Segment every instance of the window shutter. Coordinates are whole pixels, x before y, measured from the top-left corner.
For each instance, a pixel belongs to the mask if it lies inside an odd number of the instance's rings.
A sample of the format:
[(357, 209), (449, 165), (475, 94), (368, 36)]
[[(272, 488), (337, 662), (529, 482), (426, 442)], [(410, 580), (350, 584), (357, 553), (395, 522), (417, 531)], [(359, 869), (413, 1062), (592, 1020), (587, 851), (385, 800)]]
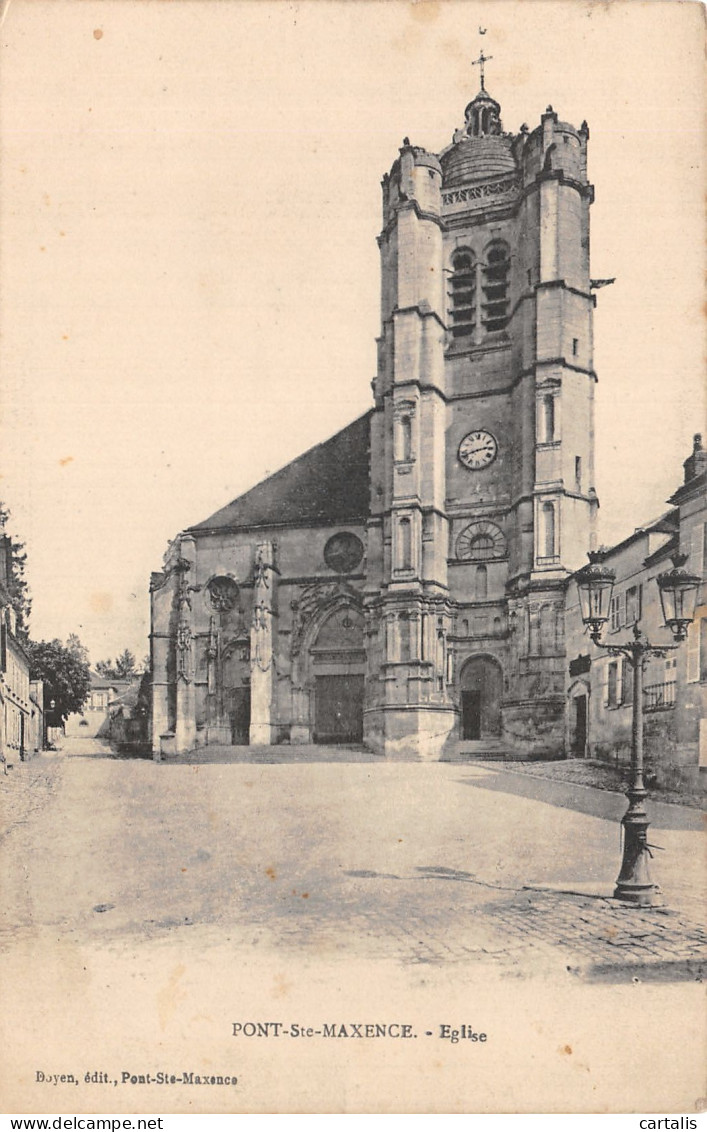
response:
[(687, 669), (686, 678), (689, 683), (695, 682), (699, 679), (700, 665), (700, 622), (694, 622), (688, 627), (687, 644)]
[(633, 701), (633, 670), (628, 660), (625, 658), (622, 659), (621, 688), (621, 702), (626, 705), (630, 705)]

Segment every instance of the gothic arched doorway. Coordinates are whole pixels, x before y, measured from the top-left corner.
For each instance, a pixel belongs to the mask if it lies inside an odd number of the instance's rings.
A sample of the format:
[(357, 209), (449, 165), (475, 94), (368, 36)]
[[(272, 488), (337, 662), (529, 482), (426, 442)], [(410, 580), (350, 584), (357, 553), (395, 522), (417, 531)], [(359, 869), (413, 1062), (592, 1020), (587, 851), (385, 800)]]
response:
[(347, 602), (337, 607), (326, 616), (320, 626), (310, 652), (314, 684), (314, 715), (313, 738), (316, 743), (361, 742), (363, 733), (364, 679), (365, 658), (364, 643), (364, 620), (361, 611)]
[(247, 640), (236, 640), (225, 647), (222, 660), (223, 698), (224, 715), (230, 725), (231, 743), (235, 745), (249, 745), (250, 713), (250, 675), (249, 648)]
[(501, 732), (501, 703), (503, 683), (501, 665), (491, 657), (481, 656), (469, 658), (463, 666), (460, 676), (461, 698), (461, 737), (467, 741), (499, 736)]

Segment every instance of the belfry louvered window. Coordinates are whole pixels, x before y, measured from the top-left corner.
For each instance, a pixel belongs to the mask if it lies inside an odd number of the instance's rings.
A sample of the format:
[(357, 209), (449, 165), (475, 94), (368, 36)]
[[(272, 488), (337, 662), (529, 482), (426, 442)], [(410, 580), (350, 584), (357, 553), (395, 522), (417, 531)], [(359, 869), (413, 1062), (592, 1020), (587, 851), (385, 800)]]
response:
[(450, 281), (450, 318), (451, 332), (454, 338), (465, 337), (473, 334), (475, 326), (476, 286), (475, 266), (472, 253), (468, 251), (458, 251), (452, 258), (452, 273)]
[(507, 323), (509, 311), (509, 291), (510, 257), (509, 249), (505, 243), (498, 241), (489, 246), (486, 253), (486, 261), (482, 270), (482, 322), (485, 330), (489, 332), (504, 329)]

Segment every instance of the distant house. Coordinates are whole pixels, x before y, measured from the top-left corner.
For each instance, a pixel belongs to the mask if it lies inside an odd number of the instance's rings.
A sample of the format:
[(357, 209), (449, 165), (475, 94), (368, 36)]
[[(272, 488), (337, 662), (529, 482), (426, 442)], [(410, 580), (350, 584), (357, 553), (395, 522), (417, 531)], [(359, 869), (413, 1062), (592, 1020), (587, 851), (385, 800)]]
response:
[(148, 722), (150, 695), (150, 680), (149, 673), (135, 676), (124, 692), (113, 700), (110, 705), (109, 738), (112, 747), (121, 752), (143, 753), (149, 747)]
[(93, 738), (110, 739), (111, 705), (127, 692), (131, 685), (131, 681), (121, 681), (105, 677), (92, 670), (90, 674), (90, 692), (81, 712), (70, 714), (65, 723), (64, 732), (65, 738)]
[(31, 727), (32, 707), (30, 696), (29, 657), (17, 633), (16, 615), (9, 593), (10, 573), (11, 539), (3, 534), (0, 538), (0, 759), (6, 767), (30, 756), (35, 750)]
[[(636, 625), (653, 645), (673, 645), (672, 635), (664, 625), (656, 576), (671, 568), (671, 556), (678, 551), (688, 555), (686, 569), (704, 577), (707, 560), (707, 456), (700, 436), (695, 437), (693, 452), (684, 464), (684, 483), (670, 498), (671, 509), (655, 520), (639, 528), (605, 553), (603, 561), (616, 571), (609, 621), (602, 638), (605, 645), (629, 640)], [(689, 628), (686, 643), (662, 656), (649, 656), (644, 674), (645, 759), (649, 777), (661, 784), (707, 789), (707, 585), (703, 581), (693, 624)], [(567, 600), (568, 710), (567, 751), (576, 757), (592, 757), (626, 766), (630, 758), (633, 684), (629, 661), (592, 645), (581, 622), (576, 586), (570, 582)]]

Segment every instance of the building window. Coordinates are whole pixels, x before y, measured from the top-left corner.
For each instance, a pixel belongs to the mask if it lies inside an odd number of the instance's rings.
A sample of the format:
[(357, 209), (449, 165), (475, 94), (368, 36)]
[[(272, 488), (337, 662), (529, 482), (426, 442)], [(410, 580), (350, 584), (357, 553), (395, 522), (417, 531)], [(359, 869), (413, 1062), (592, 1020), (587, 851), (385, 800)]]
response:
[(555, 439), (555, 399), (553, 395), (544, 395), (540, 401), (538, 412), (538, 443), (552, 443)]
[(451, 331), (454, 338), (465, 337), (473, 334), (475, 326), (476, 290), (476, 274), (473, 254), (468, 251), (457, 251), (452, 258), (452, 273), (450, 281), (450, 315)]
[(401, 438), (401, 460), (406, 461), (411, 460), (412, 454), (412, 427), (411, 418), (406, 415), (401, 418), (400, 426)]
[(578, 350), (578, 339), (573, 337), (572, 344), (572, 352), (573, 356), (577, 356)]
[(622, 623), (621, 618), (621, 595), (615, 595), (611, 597), (610, 610), (610, 627), (611, 631), (616, 631), (621, 628)]
[(582, 479), (582, 458), (579, 456), (575, 456), (575, 483), (577, 491), (581, 491)]
[(607, 707), (617, 707), (619, 703), (618, 695), (619, 689), (619, 662), (615, 660), (609, 663), (607, 675), (607, 692), (606, 699)]
[(555, 544), (556, 540), (555, 531), (555, 509), (554, 504), (550, 502), (545, 502), (541, 508), (541, 556), (547, 558), (552, 558), (555, 554)]
[(481, 601), (486, 600), (488, 592), (488, 587), (487, 566), (481, 565), (476, 567), (475, 576), (475, 599)]
[(698, 681), (703, 682), (707, 681), (707, 617), (701, 617), (693, 622), (688, 628), (687, 649), (687, 681), (692, 683)]
[(461, 635), (466, 638), (469, 634), (469, 623), (468, 619), (463, 619), (461, 622)]
[(636, 624), (641, 619), (642, 592), (642, 588), (640, 584), (628, 587), (625, 597), (626, 607), (626, 615), (625, 624), (630, 625)]
[(479, 559), (489, 559), (494, 557), (495, 545), (493, 538), (485, 533), (472, 538), (469, 547), (469, 557)]
[(411, 656), (410, 637), (410, 622), (406, 616), (400, 616), (398, 623), (400, 650), (400, 659), (403, 663), (409, 661)]
[(508, 321), (509, 305), (510, 252), (506, 244), (499, 241), (494, 243), (488, 248), (482, 274), (482, 321), (485, 331), (490, 332), (504, 329)]
[(411, 523), (410, 519), (405, 517), (401, 519), (399, 524), (400, 544), (400, 567), (405, 570), (412, 569), (412, 540)]
[(456, 542), (456, 555), (460, 559), (483, 561), (505, 556), (507, 550), (506, 541), (501, 529), (494, 524), (487, 521), (479, 521), (471, 524), (460, 533)]
[(632, 704), (633, 700), (633, 669), (627, 659), (623, 659), (621, 669), (621, 702), (626, 705)]

